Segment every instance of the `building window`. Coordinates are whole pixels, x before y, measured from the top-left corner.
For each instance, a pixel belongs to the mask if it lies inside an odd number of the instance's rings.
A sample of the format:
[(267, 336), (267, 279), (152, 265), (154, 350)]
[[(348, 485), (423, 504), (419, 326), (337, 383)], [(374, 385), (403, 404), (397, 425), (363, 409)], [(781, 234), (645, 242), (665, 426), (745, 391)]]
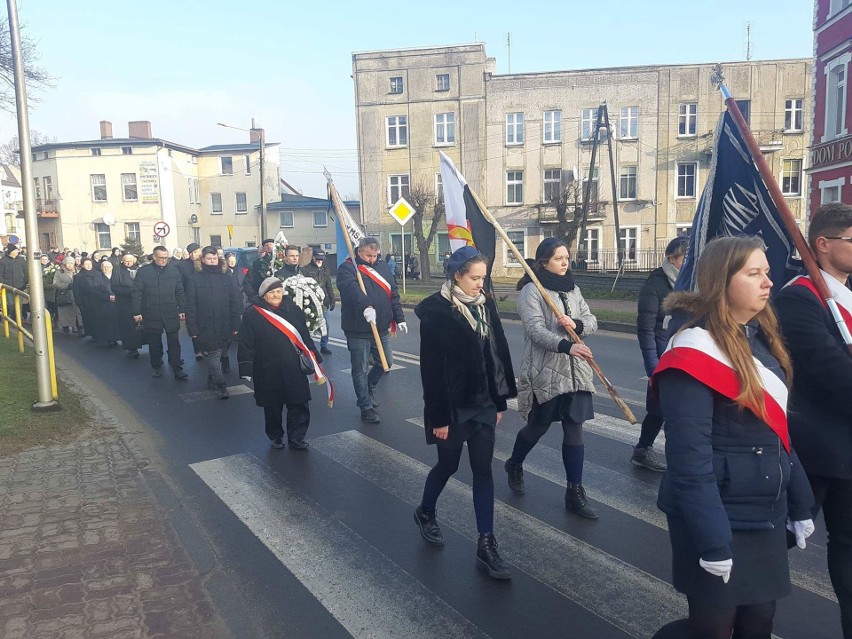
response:
[(90, 152), (92, 156), (101, 156), (101, 148), (97, 147), (90, 148)]
[(697, 163), (677, 163), (677, 197), (682, 198), (694, 198), (696, 195), (696, 183)]
[(600, 242), (600, 228), (587, 228), (586, 233), (585, 242), (584, 242), (587, 253), (587, 261), (592, 262), (596, 262), (599, 260)]
[(97, 234), (98, 246), (101, 249), (109, 249), (112, 247), (110, 226), (104, 223), (98, 223), (95, 225)]
[(852, 58), (852, 53), (847, 53), (828, 64), (825, 69), (826, 79), (826, 92), (825, 101), (826, 105), (824, 134), (821, 141), (825, 142), (848, 133), (846, 125), (847, 93), (847, 70), (848, 64)]
[(200, 204), (199, 193), (199, 182), (197, 178), (187, 178), (188, 186), (189, 204)]
[(435, 174), (435, 200), (436, 204), (443, 199), (442, 174), (439, 172)]
[(684, 237), (688, 238), (691, 234), (691, 229), (692, 229), (691, 225), (677, 225), (676, 228), (676, 237), (681, 238), (679, 237)]
[(559, 198), (561, 191), (561, 169), (558, 168), (554, 169), (545, 169), (543, 179), (544, 190), (543, 194), (545, 203), (555, 202)]
[(122, 195), (124, 201), (138, 201), (136, 173), (121, 173)]
[(222, 198), (222, 194), (219, 192), (211, 192), (211, 210), (212, 214), (223, 214)]
[(637, 166), (623, 166), (620, 170), (619, 180), (620, 178), (619, 198), (625, 200), (637, 198)]
[(220, 171), (221, 175), (233, 175), (233, 158), (230, 156), (220, 156)]
[(246, 175), (251, 175), (251, 156), (247, 154), (244, 157), (245, 176)]
[(107, 191), (105, 175), (103, 174), (93, 174), (89, 177), (91, 178), (92, 198), (94, 202), (107, 202)]
[(801, 185), (802, 163), (802, 159), (783, 159), (782, 164), (781, 181), (782, 193), (785, 195), (796, 196), (801, 195)]
[(49, 176), (45, 176), (43, 179), (45, 194), (45, 198), (48, 200), (53, 200), (54, 196), (52, 185), (52, 178)]
[(785, 120), (784, 129), (788, 132), (801, 132), (803, 129), (803, 99), (789, 99), (785, 101)]
[(449, 74), (437, 74), (436, 77), (437, 86), (436, 91), (449, 91), (450, 87), (450, 79)]
[[(524, 230), (508, 230), (507, 235), (509, 239), (518, 250), (522, 256), (526, 256), (526, 250), (525, 246), (526, 234)], [(504, 263), (508, 266), (520, 266), (520, 264), (512, 251), (505, 247), (505, 259)]]
[(408, 198), (409, 196), (409, 174), (399, 174), (397, 175), (388, 175), (388, 205), (390, 206), (396, 203), (401, 197)]
[(193, 242), (200, 245), (201, 244), (200, 227), (191, 227)]
[(37, 177), (34, 178), (34, 182), (35, 196), (36, 200), (41, 200), (41, 192), (40, 179)]
[(620, 135), (621, 139), (634, 139), (638, 138), (639, 110), (639, 106), (621, 107), (620, 122)]
[(247, 197), (245, 192), (238, 192), (235, 194), (236, 214), (245, 214), (247, 211)]
[(48, 159), (49, 155), (49, 152), (45, 151), (43, 152), (42, 153), (42, 159)]
[(222, 236), (220, 235), (210, 235), (210, 246), (217, 247), (221, 247), (222, 245)]
[(831, 180), (820, 181), (817, 186), (820, 190), (820, 203), (823, 204), (841, 201), (842, 189), (846, 182), (844, 177)]
[(638, 245), (638, 233), (639, 227), (620, 227), (620, 248), (623, 252), (624, 259), (632, 261), (636, 260)]
[(125, 238), (134, 241), (141, 241), (141, 234), (140, 223), (125, 223)]
[(401, 94), (403, 91), (403, 77), (390, 77), (390, 94)]
[(682, 137), (689, 136), (695, 136), (697, 129), (697, 103), (684, 103), (679, 105), (678, 136)]
[(326, 228), (328, 224), (327, 211), (313, 211), (313, 228)]
[(133, 152), (133, 148), (130, 146), (122, 146), (121, 149), (123, 155), (131, 155)]
[(852, 5), (852, 0), (830, 0), (830, 3), (828, 17), (834, 16), (836, 14)]
[(524, 116), (522, 112), (516, 113), (506, 113), (506, 145), (519, 145), (524, 143)]
[(386, 118), (386, 139), (387, 147), (406, 147), (408, 142), (407, 127), (407, 116), (390, 116)]
[(523, 204), (523, 171), (508, 171), (506, 175), (507, 192), (506, 201), (507, 205), (519, 205)]
[(555, 110), (553, 111), (545, 111), (543, 115), (543, 143), (557, 143), (561, 142), (561, 110)]
[(750, 100), (735, 100), (736, 104), (741, 112), (746, 123), (749, 124), (750, 122)]
[(281, 211), (279, 215), (279, 226), (282, 228), (294, 228), (294, 215), (292, 211)]
[(455, 134), (454, 113), (443, 113), (435, 115), (435, 145), (447, 145), (454, 144), (455, 140)]
[[(588, 198), (589, 200), (590, 210), (595, 211), (596, 209), (599, 197), (599, 167), (596, 166), (591, 172), (591, 183), (589, 187), (589, 194)], [(589, 181), (588, 174), (583, 180), (583, 197), (585, 198), (586, 187)]]

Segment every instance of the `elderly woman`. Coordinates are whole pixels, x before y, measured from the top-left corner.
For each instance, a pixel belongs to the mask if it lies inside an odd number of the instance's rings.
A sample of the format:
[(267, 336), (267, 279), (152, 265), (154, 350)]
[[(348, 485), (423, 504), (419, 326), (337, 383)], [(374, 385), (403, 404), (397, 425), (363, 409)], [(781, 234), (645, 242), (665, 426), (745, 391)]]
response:
[(102, 341), (103, 345), (113, 348), (117, 346), (119, 336), (116, 318), (116, 298), (111, 287), (111, 278), (113, 274), (113, 264), (107, 259), (102, 259), (100, 266), (100, 271), (94, 271), (93, 286), (90, 292), (90, 299), (93, 312), (97, 318), (98, 333), (93, 339)]
[(73, 256), (67, 255), (63, 261), (60, 269), (54, 274), (53, 283), (56, 301), (58, 317), (57, 324), (65, 334), (76, 334), (83, 328), (83, 321), (80, 309), (75, 302), (73, 287), (74, 277), (76, 273), (75, 260)]
[(115, 296), (115, 317), (117, 329), (123, 348), (127, 353), (128, 357), (135, 359), (139, 357), (139, 349), (141, 345), (140, 331), (137, 330), (136, 323), (133, 318), (132, 301), (132, 294), (133, 284), (136, 272), (133, 268), (137, 259), (131, 254), (124, 254), (118, 267), (114, 269), (110, 281), (112, 290)]
[(318, 362), (322, 361), (307, 329), (304, 313), (292, 300), (283, 295), (283, 282), (274, 276), (263, 280), (258, 291), (260, 300), (245, 310), (239, 332), (238, 358), (240, 377), (254, 378), (255, 402), (264, 409), (266, 433), (273, 448), (284, 448), (282, 423), (283, 409), (287, 408), (287, 438), (291, 449), (304, 450), (309, 446), (304, 439), (310, 423), (309, 403), (311, 395), (307, 376), (301, 370), (299, 353), (308, 348)]

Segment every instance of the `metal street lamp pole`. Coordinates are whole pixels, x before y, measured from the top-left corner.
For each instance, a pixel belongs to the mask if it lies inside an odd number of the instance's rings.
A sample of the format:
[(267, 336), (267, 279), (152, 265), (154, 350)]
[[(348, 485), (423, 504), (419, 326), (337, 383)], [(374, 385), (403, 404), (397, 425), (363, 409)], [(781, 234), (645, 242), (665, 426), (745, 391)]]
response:
[(55, 411), (61, 408), (52, 395), (45, 312), (45, 301), (41, 266), (38, 257), (38, 232), (32, 173), (32, 157), (25, 80), (21, 48), (20, 29), (17, 8), (15, 0), (7, 0), (8, 17), (10, 30), (18, 129), (27, 251), (30, 305), (32, 316), (32, 330), (36, 361), (38, 400), (33, 405), (33, 411)]
[(259, 247), (267, 236), (266, 219), (266, 200), (264, 187), (265, 185), (265, 133), (264, 129), (256, 127), (255, 120), (256, 119), (252, 118), (250, 129), (242, 128), (219, 122), (217, 124), (222, 127), (251, 132), (257, 135), (259, 144), (259, 156), (260, 168), (259, 172), (260, 182), (260, 215), (259, 219), (260, 237), (258, 243)]

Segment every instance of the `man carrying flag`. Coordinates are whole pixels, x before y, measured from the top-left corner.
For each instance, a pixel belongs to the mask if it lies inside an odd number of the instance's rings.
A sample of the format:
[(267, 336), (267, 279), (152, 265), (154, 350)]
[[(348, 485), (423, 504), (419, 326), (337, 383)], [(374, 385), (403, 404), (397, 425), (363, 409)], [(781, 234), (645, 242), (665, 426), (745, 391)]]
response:
[[(789, 415), (790, 434), (813, 490), (817, 512), (822, 507), (828, 534), (828, 569), (840, 606), (843, 631), (846, 639), (852, 638), (852, 401), (852, 357), (837, 325), (810, 277), (802, 276), (794, 280), (775, 297), (775, 304), (783, 333), (792, 358), (794, 375)], [(848, 326), (852, 326), (852, 291), (848, 288), (852, 265), (852, 206), (839, 203), (822, 205), (814, 214), (809, 228), (808, 241), (815, 255), (825, 281)]]

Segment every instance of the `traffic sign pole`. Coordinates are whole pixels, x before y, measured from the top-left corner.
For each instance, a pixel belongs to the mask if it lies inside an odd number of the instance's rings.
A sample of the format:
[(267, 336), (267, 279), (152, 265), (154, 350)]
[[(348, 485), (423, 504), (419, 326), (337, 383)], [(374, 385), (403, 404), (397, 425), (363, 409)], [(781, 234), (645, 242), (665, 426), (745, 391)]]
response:
[(406, 269), (407, 267), (405, 257), (405, 237), (404, 224), (401, 224), (401, 247), (403, 261), (402, 268), (402, 284), (403, 294), (406, 294)]

